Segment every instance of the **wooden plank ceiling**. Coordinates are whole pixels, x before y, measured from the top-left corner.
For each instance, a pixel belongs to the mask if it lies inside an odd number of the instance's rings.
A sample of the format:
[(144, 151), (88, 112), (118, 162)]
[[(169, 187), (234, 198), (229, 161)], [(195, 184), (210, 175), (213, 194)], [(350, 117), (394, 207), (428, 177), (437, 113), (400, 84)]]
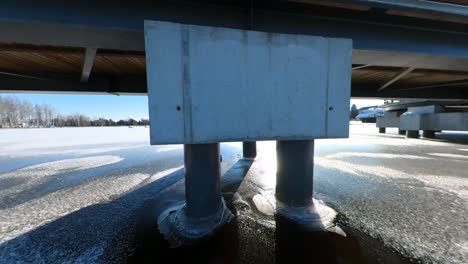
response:
[[(85, 49), (75, 48), (63, 48), (39, 46), (10, 44), (0, 44), (0, 74), (18, 74), (28, 76), (40, 76), (43, 74), (64, 74), (75, 78), (79, 80), (84, 61)], [(143, 53), (115, 51), (109, 50), (98, 50), (92, 70), (90, 80), (95, 76), (106, 76), (145, 77), (146, 73), (145, 57)], [(415, 69), (394, 82), (389, 89), (394, 88), (410, 88), (459, 81), (468, 80), (468, 72), (432, 70), (426, 69)], [(354, 65), (352, 80), (353, 84), (379, 88), (400, 73), (405, 68), (361, 65)]]
[[(80, 76), (84, 61), (85, 49), (81, 48), (70, 48), (11, 44), (0, 44), (0, 72), (20, 73), (26, 75), (33, 75), (47, 73), (60, 73)], [(134, 52), (128, 53), (120, 51), (98, 50), (95, 59), (92, 74), (111, 76), (129, 75), (132, 76), (145, 76), (145, 58), (144, 53), (138, 53)]]

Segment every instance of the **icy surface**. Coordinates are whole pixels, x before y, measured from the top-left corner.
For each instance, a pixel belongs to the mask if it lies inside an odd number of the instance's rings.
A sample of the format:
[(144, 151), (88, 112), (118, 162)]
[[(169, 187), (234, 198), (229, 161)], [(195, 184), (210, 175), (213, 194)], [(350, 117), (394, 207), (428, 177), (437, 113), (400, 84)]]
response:
[[(132, 128), (111, 128), (22, 129), (0, 130), (0, 263), (124, 263), (133, 241), (138, 213), (145, 212), (144, 205), (158, 195), (183, 179), (183, 158), (181, 145), (150, 146), (148, 128), (138, 127)], [(316, 140), (314, 195), (342, 215), (347, 224), (383, 241), (386, 245), (407, 256), (418, 258), (427, 263), (468, 263), (468, 187), (467, 144), (430, 140), (406, 139), (390, 128), (387, 134), (379, 134), (373, 125), (351, 125), (351, 139)], [(274, 142), (260, 142), (258, 146), (258, 158), (249, 171), (250, 176), (273, 190), (275, 182), (276, 159)], [(223, 172), (240, 158), (241, 143), (222, 144), (223, 164)]]
[[(133, 239), (137, 215), (146, 202), (154, 198), (158, 192), (183, 179), (183, 154), (181, 145), (159, 146), (149, 146), (148, 127), (118, 128), (73, 128), (0, 130), (0, 263), (103, 263), (124, 262)], [(223, 169), (238, 158), (238, 147), (235, 153), (225, 150), (232, 148), (232, 144), (222, 148), (224, 159)]]
[(468, 170), (466, 144), (459, 144), (437, 140), (406, 139), (402, 136), (398, 136), (396, 129), (386, 129), (391, 133), (383, 135), (375, 133), (376, 128), (368, 125), (357, 124), (351, 126), (352, 136), (349, 140), (320, 140), (316, 146), (317, 154), (315, 161), (315, 189), (316, 195), (328, 202), (347, 218), (348, 224), (373, 236), (382, 239), (386, 245), (407, 256), (420, 259), (428, 263), (468, 263)]

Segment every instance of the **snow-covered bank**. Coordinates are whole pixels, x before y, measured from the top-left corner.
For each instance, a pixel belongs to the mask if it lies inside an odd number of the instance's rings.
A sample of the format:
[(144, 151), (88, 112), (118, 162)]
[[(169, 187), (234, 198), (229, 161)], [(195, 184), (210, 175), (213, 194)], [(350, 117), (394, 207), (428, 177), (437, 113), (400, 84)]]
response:
[[(47, 154), (51, 154), (51, 152), (59, 152), (73, 146), (75, 151), (85, 151), (87, 147), (98, 145), (109, 150), (114, 150), (130, 144), (141, 146), (145, 145), (149, 145), (149, 128), (139, 126), (131, 128), (127, 127), (94, 127), (68, 128), (52, 128), (30, 129), (0, 129), (0, 156), (19, 157)], [(107, 146), (112, 143), (115, 146)]]

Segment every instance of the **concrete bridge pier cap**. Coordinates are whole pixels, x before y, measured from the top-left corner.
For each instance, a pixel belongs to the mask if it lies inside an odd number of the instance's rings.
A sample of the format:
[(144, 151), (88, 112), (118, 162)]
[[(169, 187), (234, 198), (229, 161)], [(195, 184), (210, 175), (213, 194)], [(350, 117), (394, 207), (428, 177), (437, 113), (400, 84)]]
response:
[(244, 158), (256, 158), (256, 140), (277, 140), (277, 156), (276, 215), (297, 223), (309, 230), (324, 230), (333, 224), (335, 212), (321, 202), (313, 200), (313, 173), (314, 139), (349, 137), (349, 110), (352, 57), (352, 41), (348, 39), (337, 39), (312, 36), (280, 34), (152, 21), (145, 21), (145, 36), (151, 144), (184, 144), (186, 203), (159, 218), (160, 231), (176, 245), (192, 242), (211, 234), (233, 218), (220, 193), (219, 142), (242, 141)]

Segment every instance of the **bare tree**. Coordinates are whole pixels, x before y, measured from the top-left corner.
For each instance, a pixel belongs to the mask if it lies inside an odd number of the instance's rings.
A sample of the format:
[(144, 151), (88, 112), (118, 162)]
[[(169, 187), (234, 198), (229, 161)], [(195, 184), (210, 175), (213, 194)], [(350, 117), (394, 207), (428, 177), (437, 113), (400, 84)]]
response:
[(37, 105), (37, 103), (34, 107), (34, 115), (36, 123), (37, 124), (35, 125), (39, 127), (41, 124), (42, 126), (42, 113), (40, 105)]
[(25, 122), (27, 126), (31, 125), (32, 118), (34, 117), (34, 107), (30, 102), (26, 101), (24, 101), (22, 107), (25, 114), (25, 119), (22, 121)]
[(112, 119), (98, 118), (90, 119), (88, 116), (78, 113), (72, 115), (66, 116), (61, 115), (53, 106), (45, 104), (33, 104), (27, 101), (21, 101), (14, 97), (6, 96), (0, 96), (0, 128), (5, 127), (9, 127), (13, 128), (17, 127), (40, 126), (50, 127), (51, 126), (56, 126), (60, 127), (65, 126), (74, 126), (78, 127), (83, 126), (112, 126), (119, 125), (123, 126), (138, 125), (147, 125), (150, 120), (142, 119), (138, 121), (133, 119), (114, 121)]
[(5, 106), (7, 119), (9, 127), (13, 128), (18, 126), (19, 116), (19, 111), (18, 106), (19, 104), (17, 99), (13, 98), (6, 98), (6, 99), (4, 103)]
[(0, 127), (4, 127), (4, 121), (6, 117), (6, 113), (5, 100), (4, 98), (0, 97)]

